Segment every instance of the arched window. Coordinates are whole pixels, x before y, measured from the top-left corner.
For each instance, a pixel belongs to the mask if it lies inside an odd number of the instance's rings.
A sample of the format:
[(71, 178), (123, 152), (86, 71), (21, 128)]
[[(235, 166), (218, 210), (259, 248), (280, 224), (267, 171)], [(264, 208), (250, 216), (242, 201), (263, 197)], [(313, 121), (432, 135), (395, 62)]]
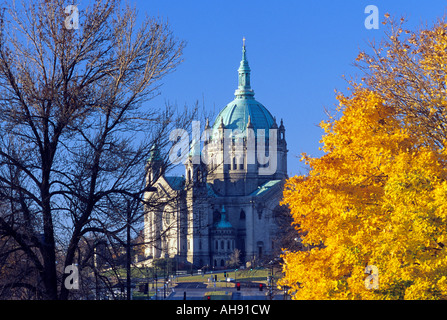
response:
[(169, 226), (171, 222), (171, 213), (169, 211), (165, 211), (164, 213), (164, 217), (165, 223), (168, 227)]
[(258, 256), (261, 258), (263, 255), (263, 249), (264, 245), (263, 241), (259, 241), (257, 242), (258, 252)]
[(241, 208), (240, 216), (240, 220), (245, 220), (246, 219), (246, 215), (244, 210), (242, 209)]
[(220, 214), (218, 210), (214, 210), (213, 215), (213, 223), (215, 223), (219, 221), (220, 221)]

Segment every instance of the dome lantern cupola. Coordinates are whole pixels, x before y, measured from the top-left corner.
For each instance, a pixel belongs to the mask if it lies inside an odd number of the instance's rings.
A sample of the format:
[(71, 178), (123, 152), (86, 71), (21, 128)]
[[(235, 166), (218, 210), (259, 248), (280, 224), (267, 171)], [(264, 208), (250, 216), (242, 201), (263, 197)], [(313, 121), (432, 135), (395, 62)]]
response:
[(236, 98), (243, 99), (248, 99), (253, 98), (255, 92), (251, 89), (250, 80), (250, 74), (251, 70), (249, 66), (246, 54), (245, 38), (243, 38), (242, 57), (238, 71), (239, 76), (238, 79), (238, 88), (235, 93)]
[(222, 127), (233, 130), (238, 129), (243, 134), (247, 128), (247, 125), (254, 130), (256, 136), (257, 134), (257, 129), (264, 129), (266, 138), (269, 136), (269, 130), (274, 126), (275, 122), (271, 114), (261, 103), (254, 99), (254, 92), (251, 88), (250, 79), (250, 74), (251, 70), (248, 63), (245, 42), (245, 38), (243, 39), (242, 58), (238, 71), (238, 88), (235, 92), (235, 99), (226, 105), (217, 116), (213, 126), (213, 131), (217, 130)]

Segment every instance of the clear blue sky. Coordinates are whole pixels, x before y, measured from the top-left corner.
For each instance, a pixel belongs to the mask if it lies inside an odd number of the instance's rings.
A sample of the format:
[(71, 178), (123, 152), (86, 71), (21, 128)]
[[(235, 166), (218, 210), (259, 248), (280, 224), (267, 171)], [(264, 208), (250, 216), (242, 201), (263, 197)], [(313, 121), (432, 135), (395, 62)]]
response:
[(346, 92), (347, 85), (341, 75), (354, 76), (360, 72), (351, 66), (360, 49), (367, 50), (367, 42), (373, 39), (380, 40), (386, 27), (379, 23), (379, 30), (367, 30), (363, 24), (367, 16), (364, 12), (367, 5), (377, 5), (381, 22), (387, 12), (400, 18), (403, 14), (408, 20), (408, 26), (415, 28), (425, 23), (431, 23), (446, 13), (447, 1), (437, 0), (416, 1), (406, 0), (378, 1), (347, 0), (331, 1), (327, 0), (313, 1), (269, 1), (165, 0), (153, 1), (143, 0), (135, 1), (129, 0), (137, 6), (140, 15), (160, 16), (168, 19), (175, 36), (188, 42), (184, 52), (184, 61), (177, 70), (164, 79), (160, 96), (147, 103), (152, 106), (163, 107), (165, 99), (181, 107), (198, 102), (217, 114), (226, 104), (233, 100), (237, 82), (237, 70), (241, 57), (242, 37), (246, 37), (247, 54), (252, 72), (251, 83), (257, 100), (267, 107), (277, 119), (284, 118), (289, 152), (288, 165), (289, 175), (304, 174), (306, 170), (304, 163), (298, 162), (302, 151), (314, 156), (321, 156), (319, 149), (322, 130), (316, 125), (325, 118), (324, 108), (333, 109), (335, 102), (334, 88)]

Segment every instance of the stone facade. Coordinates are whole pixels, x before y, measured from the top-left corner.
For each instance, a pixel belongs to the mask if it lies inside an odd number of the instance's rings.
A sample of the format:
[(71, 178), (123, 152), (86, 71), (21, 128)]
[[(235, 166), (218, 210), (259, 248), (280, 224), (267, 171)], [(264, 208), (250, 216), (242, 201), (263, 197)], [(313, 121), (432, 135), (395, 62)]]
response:
[[(283, 122), (278, 126), (276, 120), (264, 106), (254, 99), (254, 93), (250, 85), (250, 73), (244, 44), (241, 64), (238, 70), (239, 76), (239, 85), (234, 98), (219, 114), (211, 128), (207, 122), (205, 129), (211, 133), (204, 138), (202, 152), (190, 152), (185, 162), (185, 177), (160, 176), (154, 185), (157, 189), (156, 194), (161, 206), (146, 207), (144, 234), (146, 243), (145, 254), (148, 259), (159, 258), (175, 258), (180, 263), (191, 264), (199, 268), (205, 266), (223, 267), (235, 249), (240, 250), (241, 263), (256, 262), (272, 255), (275, 245), (274, 238), (278, 231), (274, 216), (281, 200), (284, 181), (287, 177), (287, 147)], [(148, 161), (149, 170), (148, 180), (154, 177), (159, 165), (156, 155)], [(197, 150), (193, 145), (193, 141), (191, 150)], [(146, 197), (155, 197), (148, 193)]]

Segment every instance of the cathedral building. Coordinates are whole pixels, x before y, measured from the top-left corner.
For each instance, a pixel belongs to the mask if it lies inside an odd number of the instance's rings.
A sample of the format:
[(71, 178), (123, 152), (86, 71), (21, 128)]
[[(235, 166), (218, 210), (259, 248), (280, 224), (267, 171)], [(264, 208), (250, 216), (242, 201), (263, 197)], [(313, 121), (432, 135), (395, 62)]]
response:
[[(161, 175), (153, 185), (158, 191), (146, 194), (148, 199), (156, 194), (159, 199), (173, 199), (163, 205), (147, 207), (144, 220), (145, 254), (147, 259), (166, 258), (174, 258), (180, 263), (200, 268), (204, 266), (224, 267), (237, 248), (240, 253), (240, 264), (255, 263), (270, 258), (275, 249), (275, 240), (279, 230), (274, 216), (279, 210), (284, 182), (287, 177), (287, 146), (285, 136), (285, 128), (281, 119), (279, 125), (268, 109), (255, 99), (250, 80), (250, 70), (244, 41), (240, 66), (238, 70), (238, 87), (235, 92), (235, 98), (222, 109), (211, 127), (208, 122), (205, 127), (206, 133), (202, 150), (196, 148), (198, 141), (193, 141), (188, 155), (185, 160), (185, 175), (181, 177)], [(155, 149), (153, 155), (148, 161), (148, 180), (156, 177), (159, 158)]]

